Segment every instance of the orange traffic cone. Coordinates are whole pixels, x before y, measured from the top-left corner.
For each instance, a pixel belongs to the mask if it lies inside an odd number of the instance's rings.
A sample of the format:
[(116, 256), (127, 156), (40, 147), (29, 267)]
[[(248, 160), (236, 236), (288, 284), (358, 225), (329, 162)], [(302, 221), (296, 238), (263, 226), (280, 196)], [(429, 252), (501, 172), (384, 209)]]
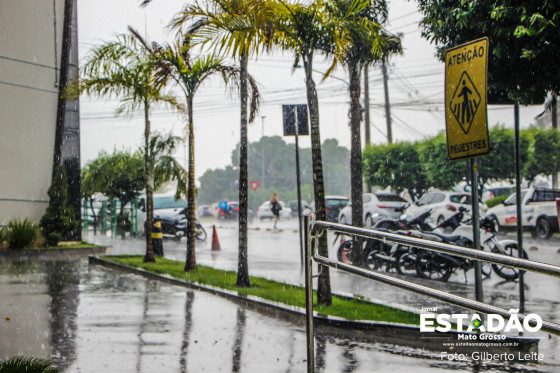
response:
[(221, 250), (221, 249), (217, 234), (216, 227), (217, 226), (213, 225), (213, 233), (211, 250)]

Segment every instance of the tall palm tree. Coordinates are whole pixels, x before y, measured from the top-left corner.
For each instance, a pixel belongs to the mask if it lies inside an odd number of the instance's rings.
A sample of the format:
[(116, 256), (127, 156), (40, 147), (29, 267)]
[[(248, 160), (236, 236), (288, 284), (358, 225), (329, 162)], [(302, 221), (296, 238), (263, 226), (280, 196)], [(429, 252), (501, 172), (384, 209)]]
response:
[[(400, 40), (396, 37), (386, 33), (377, 20), (386, 18), (387, 10), (385, 2), (381, 0), (374, 1), (368, 0), (328, 0), (328, 15), (338, 21), (332, 23), (337, 25), (338, 40), (347, 41), (337, 50), (329, 50), (334, 56), (335, 63), (341, 62), (348, 71), (349, 79), (350, 110), (351, 126), (351, 158), (350, 162), (351, 182), (352, 225), (360, 228), (363, 224), (363, 173), (360, 124), (361, 120), (360, 95), (360, 78), (363, 68), (374, 61), (379, 61), (390, 52), (400, 51)], [(357, 247), (361, 247), (362, 241), (357, 238), (356, 243)], [(363, 261), (363, 256), (359, 255), (358, 262)], [(361, 253), (361, 249), (356, 252)]]
[[(165, 102), (179, 109), (175, 97), (164, 92), (164, 88), (166, 81), (164, 76), (158, 74), (159, 70), (158, 61), (154, 59), (152, 47), (139, 39), (136, 34), (123, 34), (117, 36), (115, 41), (108, 42), (93, 50), (86, 59), (80, 70), (80, 79), (74, 84), (68, 87), (67, 94), (76, 97), (83, 93), (99, 97), (108, 96), (115, 96), (120, 98), (121, 105), (117, 112), (130, 114), (140, 109), (143, 109), (145, 125), (144, 138), (145, 175), (146, 193), (146, 208), (147, 222), (151, 222), (153, 217), (153, 165), (150, 154), (149, 147), (151, 124), (149, 116), (151, 107), (157, 103)], [(152, 230), (152, 224), (148, 223), (146, 227), (146, 252), (144, 262), (155, 262), (151, 236)]]
[[(163, 48), (158, 48), (154, 55), (160, 63), (161, 72), (166, 76), (172, 77), (184, 93), (187, 109), (187, 126), (189, 151), (188, 174), (188, 187), (187, 200), (188, 204), (187, 249), (187, 255), (185, 267), (185, 272), (196, 268), (195, 241), (195, 190), (194, 131), (193, 102), (195, 94), (202, 83), (212, 75), (220, 74), (226, 84), (240, 85), (242, 72), (237, 68), (225, 65), (222, 60), (212, 55), (195, 59), (191, 55), (191, 49), (190, 38), (186, 37), (182, 42), (178, 42), (174, 45)], [(256, 82), (248, 76), (247, 80), (253, 88), (253, 101), (258, 102), (259, 98)]]
[[(275, 27), (277, 31), (273, 36), (273, 42), (283, 49), (294, 51), (296, 55), (294, 67), (298, 66), (300, 59), (304, 63), (306, 91), (311, 128), (310, 132), (311, 140), (314, 183), (314, 194), (317, 220), (326, 220), (325, 195), (319, 121), (319, 104), (316, 86), (313, 76), (313, 65), (315, 52), (327, 50), (329, 46), (340, 43), (334, 37), (334, 26), (329, 24), (325, 14), (323, 2), (313, 2), (309, 4), (292, 4), (283, 2), (279, 0), (282, 5), (278, 12)], [(318, 289), (318, 304), (327, 305), (332, 304), (329, 272), (327, 267), (323, 267), (319, 276)], [(326, 235), (322, 235), (319, 241), (319, 254), (328, 257), (328, 247)]]
[(248, 270), (248, 235), (247, 231), (248, 213), (248, 163), (247, 114), (249, 89), (252, 93), (252, 97), (249, 114), (249, 123), (255, 119), (259, 104), (257, 87), (248, 78), (247, 66), (249, 57), (257, 52), (268, 43), (270, 29), (275, 12), (275, 6), (273, 2), (260, 0), (209, 0), (202, 5), (198, 2), (186, 5), (184, 9), (178, 13), (170, 25), (181, 33), (193, 37), (199, 43), (210, 46), (213, 50), (219, 53), (229, 54), (240, 61), (240, 81), (239, 88), (241, 112), (240, 129), (239, 196), (239, 226), (237, 286), (244, 287), (250, 287), (250, 282)]

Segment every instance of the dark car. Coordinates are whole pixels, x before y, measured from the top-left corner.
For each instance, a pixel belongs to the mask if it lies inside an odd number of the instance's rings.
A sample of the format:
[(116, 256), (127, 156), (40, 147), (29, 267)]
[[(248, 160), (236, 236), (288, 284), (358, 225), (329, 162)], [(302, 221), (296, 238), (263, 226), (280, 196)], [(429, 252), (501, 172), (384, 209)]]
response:
[[(298, 215), (298, 201), (296, 200), (292, 201), (291, 200), (288, 204), (288, 207), (292, 210), (291, 215), (291, 217), (297, 217)], [(310, 208), (309, 204), (305, 201), (302, 200), (301, 202), (302, 206), (302, 211), (305, 211), (305, 209), (310, 209)]]
[[(327, 221), (334, 222), (338, 222), (338, 217), (341, 209), (348, 205), (350, 201), (348, 197), (340, 196), (325, 196), (326, 215)], [(312, 202), (311, 210), (315, 213), (315, 206)]]

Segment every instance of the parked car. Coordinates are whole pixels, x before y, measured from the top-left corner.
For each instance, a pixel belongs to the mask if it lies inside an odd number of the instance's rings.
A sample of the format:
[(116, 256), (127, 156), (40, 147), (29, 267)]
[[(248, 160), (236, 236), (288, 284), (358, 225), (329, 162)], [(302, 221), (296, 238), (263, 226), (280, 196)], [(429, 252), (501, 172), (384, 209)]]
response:
[[(459, 207), (461, 206), (466, 208), (469, 215), (471, 213), (472, 199), (471, 195), (472, 194), (446, 191), (433, 191), (425, 194), (405, 210), (405, 214), (411, 216), (416, 216), (430, 209), (432, 210), (431, 215), (431, 219), (439, 225), (442, 222), (458, 211)], [(488, 208), (485, 204), (479, 202), (479, 208), (480, 216), (484, 216), (484, 215)]]
[[(291, 213), (291, 217), (297, 217), (298, 215), (298, 202), (296, 199), (295, 201), (291, 201), (288, 203), (288, 207), (292, 210)], [(306, 209), (310, 209), (310, 208), (309, 204), (305, 201), (302, 200), (301, 202), (302, 206), (302, 211), (305, 211)]]
[[(325, 196), (326, 215), (327, 221), (334, 222), (338, 222), (338, 219), (341, 208), (342, 209), (350, 203), (349, 198), (342, 196)], [(315, 203), (313, 202), (310, 207), (311, 211), (315, 213), (316, 211), (315, 207)]]
[[(216, 209), (218, 219), (231, 220), (237, 220), (239, 217), (239, 202), (237, 201), (231, 201), (229, 202), (228, 203), (229, 207), (229, 211), (225, 211), (221, 210), (218, 206)], [(248, 221), (252, 221), (254, 217), (254, 213), (249, 207), (248, 212)]]
[[(260, 220), (268, 219), (272, 219), (275, 217), (274, 216), (270, 208), (270, 201), (266, 201), (259, 207), (257, 211), (257, 215)], [(291, 217), (292, 213), (292, 209), (287, 206), (286, 205), (283, 201), (279, 201), (280, 204), (282, 208), (280, 212), (280, 217), (284, 219), (287, 219)]]
[[(393, 218), (397, 218), (402, 214), (408, 203), (404, 198), (390, 193), (364, 193), (362, 197), (363, 205), (363, 224), (367, 227), (373, 227), (375, 216), (385, 216)], [(350, 203), (340, 211), (338, 218), (338, 222), (342, 224), (351, 224), (352, 220), (352, 206)]]
[[(167, 233), (169, 231), (171, 226), (179, 224), (179, 222), (185, 218), (187, 203), (184, 199), (180, 199), (176, 200), (174, 194), (153, 194), (153, 218), (161, 220), (163, 233)], [(141, 235), (145, 235), (146, 211), (146, 206), (145, 195), (139, 198), (138, 221), (138, 230)]]
[(217, 216), (217, 212), (214, 207), (215, 206), (209, 205), (203, 205), (199, 207), (198, 207), (196, 211), (198, 217), (215, 217)]
[[(521, 191), (522, 209), (522, 225), (524, 230), (530, 230), (534, 238), (548, 239), (555, 232), (559, 231), (555, 198), (560, 198), (560, 190), (552, 189), (534, 188), (526, 189)], [(516, 193), (513, 193), (501, 204), (489, 209), (485, 215), (493, 221), (496, 231), (504, 231), (517, 229), (517, 216)]]
[[(463, 193), (471, 194), (472, 190), (471, 185), (469, 185), (466, 181), (462, 181), (455, 186), (454, 191), (458, 192)], [(482, 198), (481, 197), (482, 202), (484, 202), (496, 196), (488, 189), (489, 188), (483, 187)]]
[(515, 187), (511, 186), (502, 186), (498, 187), (489, 187), (488, 190), (491, 194), (491, 198), (494, 198), (502, 196), (508, 196), (512, 194), (515, 190)]

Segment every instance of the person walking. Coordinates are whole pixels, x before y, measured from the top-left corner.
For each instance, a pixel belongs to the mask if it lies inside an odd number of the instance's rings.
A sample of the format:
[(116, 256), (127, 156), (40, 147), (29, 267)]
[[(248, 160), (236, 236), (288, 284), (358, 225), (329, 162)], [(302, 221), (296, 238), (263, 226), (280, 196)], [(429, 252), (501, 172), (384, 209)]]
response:
[(275, 217), (273, 229), (274, 228), (276, 231), (277, 227), (277, 223), (279, 219), (280, 213), (282, 209), (278, 199), (278, 193), (274, 192), (270, 200), (270, 208), (272, 213)]

